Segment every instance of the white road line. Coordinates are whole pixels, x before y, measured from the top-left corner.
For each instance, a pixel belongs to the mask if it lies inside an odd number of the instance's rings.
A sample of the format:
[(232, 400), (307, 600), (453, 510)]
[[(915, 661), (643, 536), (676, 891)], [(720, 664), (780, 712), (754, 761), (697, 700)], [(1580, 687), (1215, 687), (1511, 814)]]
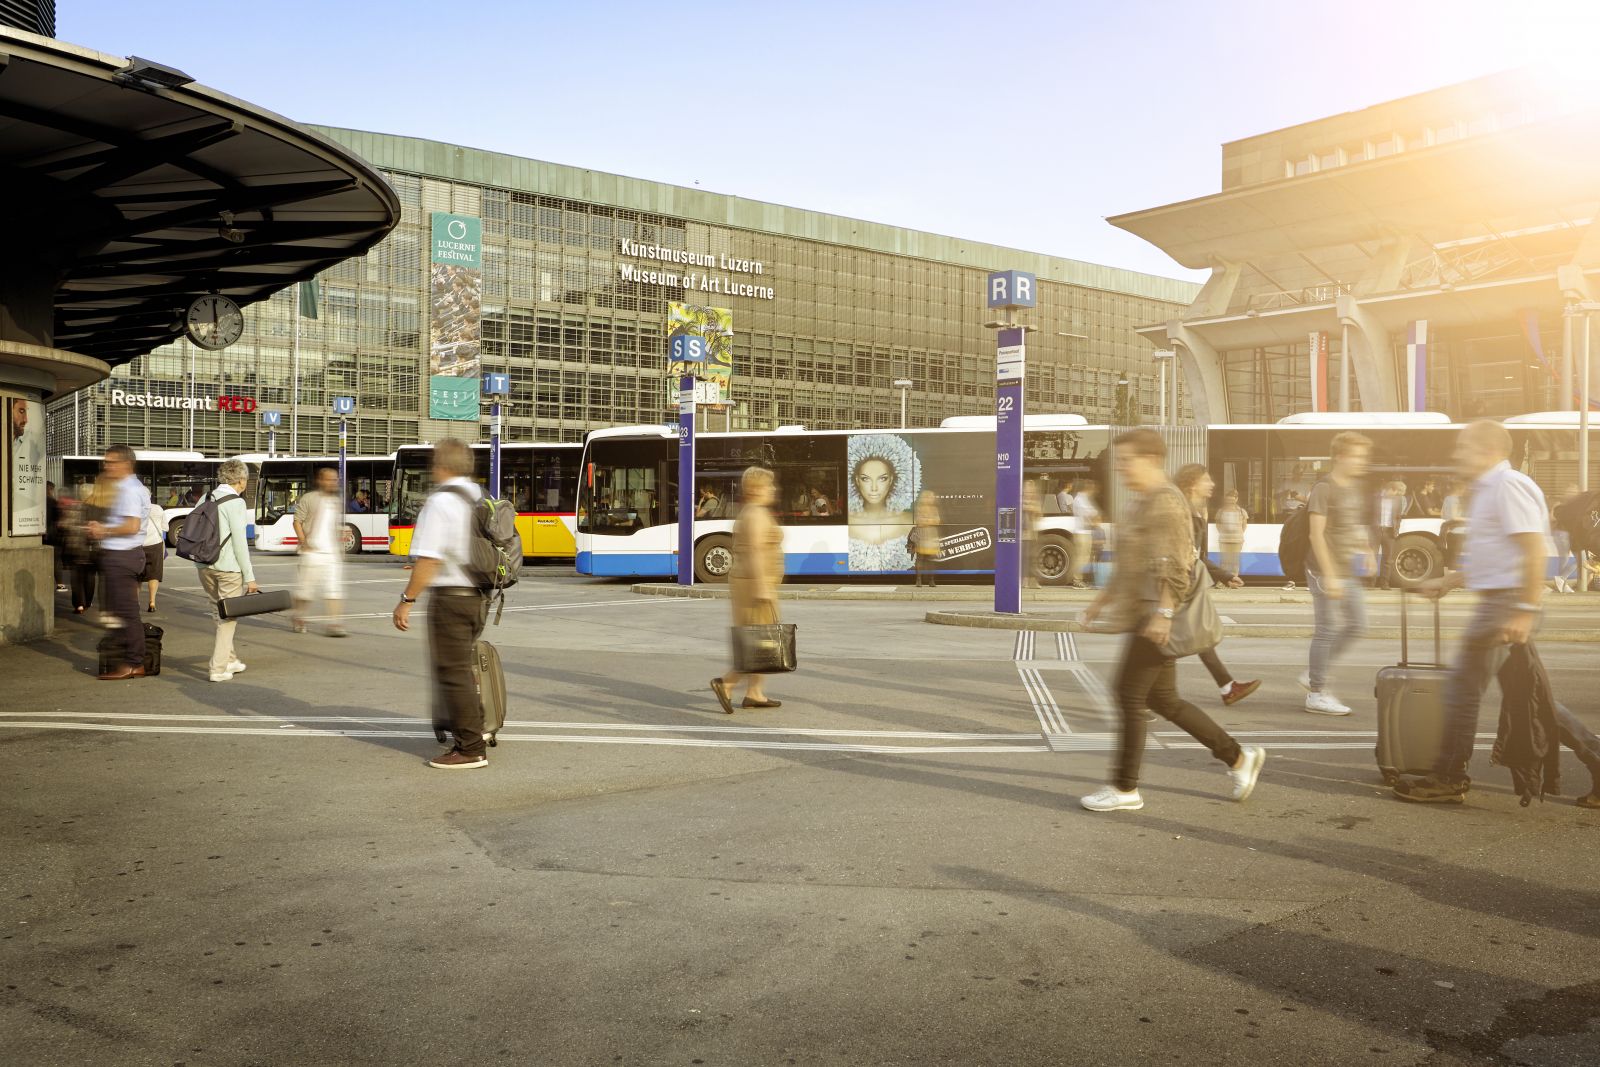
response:
[[(628, 605), (641, 606), (683, 605), (695, 602), (692, 598), (662, 598), (658, 597), (611, 601), (589, 602), (574, 602), (550, 605), (532, 605), (508, 606), (504, 608), (505, 613), (520, 613), (542, 611), (552, 611), (573, 608), (577, 609)], [(306, 621), (322, 621), (332, 619), (362, 619), (391, 618), (392, 612), (349, 613), (337, 616), (308, 616)], [(426, 610), (413, 610), (410, 614), (412, 618), (422, 617), (427, 614)]]

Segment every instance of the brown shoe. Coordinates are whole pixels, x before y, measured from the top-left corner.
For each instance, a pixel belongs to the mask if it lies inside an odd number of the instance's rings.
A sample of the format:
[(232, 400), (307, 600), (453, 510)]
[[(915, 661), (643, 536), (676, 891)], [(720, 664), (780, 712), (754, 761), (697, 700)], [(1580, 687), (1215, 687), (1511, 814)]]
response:
[(769, 708), (776, 708), (782, 706), (781, 701), (773, 700), (754, 700), (747, 697), (741, 702), (741, 707), (746, 709)]
[(453, 748), (443, 754), (428, 761), (428, 766), (435, 768), (448, 770), (486, 768), (488, 761), (486, 755), (470, 756), (457, 749)]
[(109, 672), (97, 675), (98, 680), (121, 680), (145, 677), (146, 673), (145, 669), (142, 665), (134, 666), (124, 664)]
[(1593, 809), (1600, 809), (1600, 788), (1597, 788), (1586, 795), (1576, 798), (1574, 802), (1578, 807)]
[(1241, 701), (1259, 689), (1262, 683), (1259, 679), (1245, 682), (1235, 681), (1231, 683), (1228, 690), (1222, 697), (1223, 703), (1227, 706), (1231, 706)]
[(727, 687), (721, 678), (713, 678), (710, 682), (710, 687), (716, 696), (725, 714), (734, 714), (735, 710), (730, 697)]

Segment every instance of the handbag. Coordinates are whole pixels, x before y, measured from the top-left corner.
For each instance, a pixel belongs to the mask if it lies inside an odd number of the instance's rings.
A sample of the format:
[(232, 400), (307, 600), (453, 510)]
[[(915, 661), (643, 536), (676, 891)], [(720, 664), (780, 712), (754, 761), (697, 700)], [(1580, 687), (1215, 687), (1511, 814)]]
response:
[(1174, 611), (1168, 638), (1162, 650), (1168, 657), (1181, 658), (1214, 648), (1220, 643), (1223, 635), (1221, 620), (1210, 594), (1210, 578), (1202, 562), (1197, 560), (1192, 573), (1189, 593)]
[(736, 626), (731, 629), (733, 652), (733, 668), (737, 673), (766, 674), (791, 672), (797, 669), (796, 624), (775, 624)]

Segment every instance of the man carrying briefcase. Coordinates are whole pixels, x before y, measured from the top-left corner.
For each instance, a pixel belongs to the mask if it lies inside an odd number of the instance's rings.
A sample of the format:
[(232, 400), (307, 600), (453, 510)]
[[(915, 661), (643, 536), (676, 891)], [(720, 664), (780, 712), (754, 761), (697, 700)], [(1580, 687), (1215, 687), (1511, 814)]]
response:
[[(209, 666), (209, 677), (212, 682), (226, 681), (247, 668), (238, 657), (233, 644), (237, 620), (222, 617), (218, 604), (221, 600), (259, 591), (249, 553), (246, 508), (242, 495), (248, 481), (248, 468), (240, 459), (229, 459), (219, 466), (219, 487), (209, 495), (215, 509), (219, 553), (211, 563), (197, 563), (199, 578), (217, 619), (214, 646)], [(191, 514), (188, 521), (193, 524), (196, 515)]]

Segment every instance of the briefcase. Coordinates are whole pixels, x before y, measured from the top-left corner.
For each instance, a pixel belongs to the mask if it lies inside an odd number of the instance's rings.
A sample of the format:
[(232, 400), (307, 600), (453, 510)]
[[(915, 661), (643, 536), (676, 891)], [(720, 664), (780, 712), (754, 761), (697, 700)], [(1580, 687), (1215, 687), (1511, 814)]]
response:
[(775, 624), (738, 626), (732, 627), (732, 638), (734, 670), (739, 673), (762, 674), (791, 672), (797, 669), (796, 624)]
[(221, 619), (228, 620), (261, 614), (289, 610), (292, 606), (291, 592), (285, 590), (250, 594), (223, 599), (218, 602), (218, 612)]

